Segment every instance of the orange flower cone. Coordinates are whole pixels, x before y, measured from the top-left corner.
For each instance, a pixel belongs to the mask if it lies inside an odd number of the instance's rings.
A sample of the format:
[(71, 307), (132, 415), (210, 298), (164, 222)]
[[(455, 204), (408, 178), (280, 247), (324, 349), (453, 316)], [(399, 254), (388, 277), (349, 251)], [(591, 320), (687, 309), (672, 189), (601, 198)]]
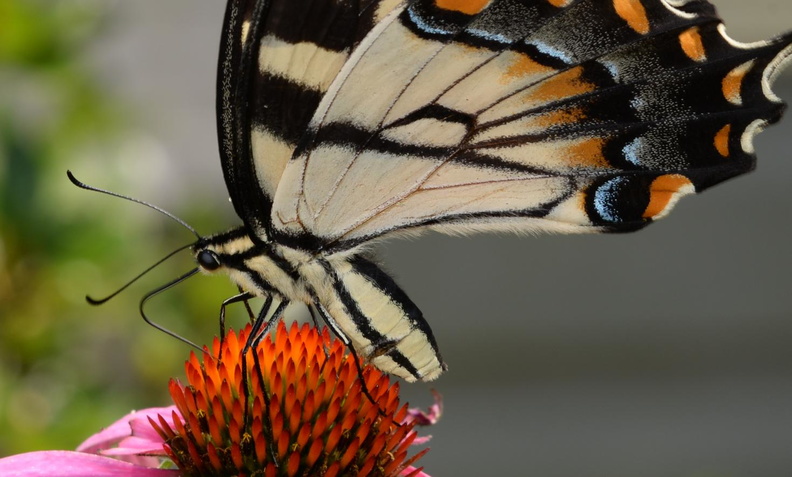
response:
[(236, 334), (232, 332), (222, 341), (215, 339), (211, 351), (205, 350), (201, 362), (193, 352), (186, 366), (187, 385), (171, 380), (170, 391), (179, 413), (174, 413), (171, 422), (161, 417), (152, 424), (165, 441), (165, 450), (184, 476), (316, 476), (320, 477), (426, 475), (410, 466), (429, 449), (408, 458), (408, 449), (416, 437), (414, 416), (399, 401), (399, 385), (373, 366), (364, 366), (362, 379), (376, 405), (365, 395), (353, 355), (347, 354), (344, 343), (331, 337), (325, 328), (321, 333), (311, 326), (293, 324), (289, 330), (281, 321), (273, 339), (267, 337), (243, 359), (242, 352), (250, 326)]

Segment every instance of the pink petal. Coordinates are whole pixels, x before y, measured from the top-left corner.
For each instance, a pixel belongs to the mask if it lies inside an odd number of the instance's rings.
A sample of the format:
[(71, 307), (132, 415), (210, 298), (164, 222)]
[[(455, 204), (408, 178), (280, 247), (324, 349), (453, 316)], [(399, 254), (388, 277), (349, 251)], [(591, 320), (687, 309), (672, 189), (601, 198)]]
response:
[(41, 451), (15, 455), (0, 459), (0, 475), (7, 477), (49, 477), (53, 476), (64, 477), (179, 477), (179, 470), (166, 470), (141, 467), (121, 461), (92, 454), (68, 451)]
[(414, 421), (416, 425), (421, 426), (432, 425), (437, 423), (442, 414), (443, 407), (442, 396), (437, 391), (433, 390), (432, 391), (435, 401), (435, 403), (429, 407), (429, 411), (425, 412), (417, 408), (410, 408), (404, 421), (409, 422)]
[(117, 446), (121, 441), (133, 435), (149, 441), (146, 445), (136, 441), (136, 446), (142, 446), (148, 449), (161, 448), (162, 440), (157, 433), (153, 430), (148, 422), (148, 416), (155, 418), (160, 414), (169, 417), (176, 406), (149, 408), (129, 413), (98, 433), (90, 437), (78, 446), (77, 450), (81, 452), (94, 453)]
[(152, 426), (149, 420), (151, 417), (155, 422), (159, 422), (159, 416), (162, 416), (164, 421), (172, 428), (175, 427), (173, 421), (173, 412), (180, 413), (174, 406), (160, 408), (153, 408), (145, 410), (145, 414), (140, 414), (135, 418), (130, 421), (131, 435), (137, 438), (159, 443), (163, 442), (162, 438)]
[(431, 477), (422, 471), (422, 468), (417, 468), (410, 466), (403, 470), (400, 474), (400, 476), (411, 477)]
[(132, 436), (123, 439), (119, 444), (119, 447), (115, 447), (108, 449), (102, 449), (97, 452), (98, 454), (112, 456), (150, 455), (157, 456), (166, 456), (161, 439), (159, 443), (153, 443), (147, 439), (142, 439)]
[(410, 445), (421, 445), (425, 444), (431, 440), (432, 439), (432, 435), (427, 435), (425, 436), (418, 436), (414, 439)]
[[(136, 417), (130, 420), (129, 425), (132, 434), (118, 441), (118, 446), (113, 448), (100, 450), (99, 453), (103, 455), (121, 456), (142, 455), (166, 456), (163, 446), (163, 439), (152, 426), (147, 414), (146, 416)], [(169, 408), (160, 408), (168, 412), (163, 418), (169, 426), (173, 427), (173, 409)]]
[[(416, 426), (426, 426), (436, 424), (441, 416), (443, 408), (442, 397), (437, 391), (432, 390), (433, 396), (434, 394), (435, 403), (429, 407), (428, 412), (425, 412), (418, 408), (412, 408), (408, 409), (407, 415), (403, 421), (403, 423), (407, 423), (414, 422)], [(421, 436), (415, 438), (411, 445), (422, 445), (426, 443), (431, 439), (431, 435)]]

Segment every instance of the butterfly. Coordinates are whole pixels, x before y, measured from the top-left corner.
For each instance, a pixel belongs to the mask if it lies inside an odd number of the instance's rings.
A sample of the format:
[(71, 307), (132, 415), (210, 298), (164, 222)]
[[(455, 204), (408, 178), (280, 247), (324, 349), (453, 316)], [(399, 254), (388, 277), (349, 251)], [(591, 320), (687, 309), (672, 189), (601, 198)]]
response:
[[(770, 86), (792, 51), (792, 34), (749, 45), (730, 39), (709, 1), (697, 0), (229, 0), (223, 25), (217, 76), (217, 123), (222, 167), (231, 200), (243, 226), (198, 240), (192, 250), (202, 272), (226, 272), (241, 291), (225, 303), (261, 296), (267, 299), (258, 321), (278, 319), (289, 302), (304, 302), (361, 357), (387, 372), (411, 381), (433, 381), (447, 368), (431, 330), (417, 306), (369, 256), (367, 246), (381, 239), (433, 231), (450, 234), (496, 231), (582, 233), (635, 232), (669, 213), (679, 198), (749, 171), (756, 165), (752, 140), (765, 126), (780, 119), (784, 106)], [(273, 298), (281, 303), (270, 313)]]

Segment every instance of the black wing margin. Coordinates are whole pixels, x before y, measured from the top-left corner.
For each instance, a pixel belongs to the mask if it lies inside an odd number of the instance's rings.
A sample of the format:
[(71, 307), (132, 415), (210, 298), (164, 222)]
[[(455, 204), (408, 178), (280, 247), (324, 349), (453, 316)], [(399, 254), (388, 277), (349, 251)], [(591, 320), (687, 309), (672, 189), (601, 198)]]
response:
[[(267, 216), (261, 214), (271, 208), (271, 200), (256, 183), (250, 149), (250, 114), (247, 106), (246, 93), (249, 89), (251, 73), (253, 49), (250, 40), (255, 34), (251, 35), (249, 30), (244, 42), (242, 38), (245, 24), (253, 25), (251, 18), (260, 18), (269, 8), (268, 1), (230, 0), (227, 5), (223, 26), (218, 63), (216, 108), (219, 148), (224, 177), (232, 203), (237, 213), (256, 236), (264, 228), (260, 218)], [(253, 26), (258, 29), (258, 23)]]

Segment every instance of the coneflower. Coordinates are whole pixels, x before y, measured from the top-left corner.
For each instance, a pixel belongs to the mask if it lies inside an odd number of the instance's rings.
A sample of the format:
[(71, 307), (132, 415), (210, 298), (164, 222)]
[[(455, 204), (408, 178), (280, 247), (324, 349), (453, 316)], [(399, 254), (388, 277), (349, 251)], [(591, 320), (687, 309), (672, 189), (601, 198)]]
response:
[(286, 327), (280, 322), (273, 337), (267, 337), (243, 357), (242, 353), (250, 326), (237, 334), (232, 332), (205, 350), (201, 360), (193, 352), (186, 364), (187, 385), (172, 379), (169, 390), (176, 406), (144, 410), (130, 414), (83, 443), (76, 452), (60, 451), (33, 452), (0, 459), (0, 475), (22, 476), (105, 477), (122, 475), (152, 477), (257, 476), (389, 476), (429, 477), (411, 465), (427, 450), (408, 457), (409, 445), (424, 442), (429, 438), (418, 438), (413, 426), (435, 423), (441, 411), (439, 400), (427, 414), (399, 403), (399, 385), (372, 366), (363, 365), (362, 380), (353, 356), (347, 353), (343, 343), (308, 325)]

